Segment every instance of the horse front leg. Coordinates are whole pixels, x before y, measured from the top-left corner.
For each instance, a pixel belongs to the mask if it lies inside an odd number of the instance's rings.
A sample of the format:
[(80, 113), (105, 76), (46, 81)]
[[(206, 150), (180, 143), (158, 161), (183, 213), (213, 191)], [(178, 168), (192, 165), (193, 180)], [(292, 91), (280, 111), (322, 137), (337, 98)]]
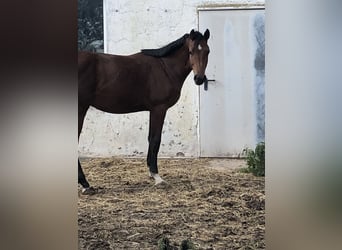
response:
[(160, 177), (158, 173), (157, 158), (160, 146), (162, 130), (166, 113), (167, 109), (162, 107), (158, 107), (150, 111), (150, 119), (149, 134), (148, 138), (149, 144), (147, 159), (147, 164), (149, 168), (150, 174), (150, 176), (154, 178), (155, 179), (155, 183), (156, 185), (164, 182), (164, 180)]

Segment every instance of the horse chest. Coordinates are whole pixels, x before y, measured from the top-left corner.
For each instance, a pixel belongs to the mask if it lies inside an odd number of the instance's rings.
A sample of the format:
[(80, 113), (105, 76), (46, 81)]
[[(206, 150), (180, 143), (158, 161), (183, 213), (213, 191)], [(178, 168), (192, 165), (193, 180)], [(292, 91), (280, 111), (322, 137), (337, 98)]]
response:
[(164, 84), (159, 84), (161, 85), (153, 86), (155, 87), (151, 90), (150, 101), (153, 106), (160, 105), (160, 104), (165, 105), (169, 107), (173, 106), (179, 99), (180, 95), (180, 90), (179, 90), (175, 88), (170, 85)]
[(176, 104), (178, 101), (180, 97), (180, 91), (179, 91), (175, 93), (170, 97), (169, 103), (170, 107)]

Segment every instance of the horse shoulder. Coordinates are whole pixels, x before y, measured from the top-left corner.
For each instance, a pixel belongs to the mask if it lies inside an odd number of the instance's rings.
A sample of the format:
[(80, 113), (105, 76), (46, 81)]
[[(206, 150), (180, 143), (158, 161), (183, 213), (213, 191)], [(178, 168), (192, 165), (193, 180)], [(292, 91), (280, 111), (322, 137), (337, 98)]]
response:
[(148, 90), (150, 102), (154, 105), (158, 105), (162, 103), (170, 107), (174, 105), (178, 100), (180, 95), (180, 91), (170, 79), (167, 74), (163, 65), (163, 64), (159, 58), (148, 56), (143, 55), (147, 59), (143, 59), (145, 67), (146, 74), (148, 74), (147, 86), (149, 90)]

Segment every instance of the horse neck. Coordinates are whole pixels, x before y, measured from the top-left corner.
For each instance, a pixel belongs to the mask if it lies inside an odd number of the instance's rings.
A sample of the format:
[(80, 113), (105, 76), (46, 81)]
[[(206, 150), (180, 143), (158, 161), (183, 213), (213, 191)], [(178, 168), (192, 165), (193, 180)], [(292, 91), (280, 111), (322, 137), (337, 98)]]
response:
[(192, 69), (189, 62), (189, 53), (188, 48), (185, 43), (184, 45), (171, 55), (167, 57), (162, 58), (163, 61), (166, 66), (166, 69), (170, 77), (179, 84), (181, 88), (187, 76), (188, 76)]

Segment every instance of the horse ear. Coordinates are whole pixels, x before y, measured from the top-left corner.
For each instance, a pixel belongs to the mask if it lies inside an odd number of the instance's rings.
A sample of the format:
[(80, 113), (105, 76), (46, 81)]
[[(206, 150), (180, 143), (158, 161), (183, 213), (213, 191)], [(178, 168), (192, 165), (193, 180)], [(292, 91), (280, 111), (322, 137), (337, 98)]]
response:
[(208, 29), (207, 28), (204, 34), (204, 37), (207, 41), (209, 39), (210, 35), (210, 33)]
[(190, 39), (193, 40), (195, 39), (195, 32), (193, 28), (190, 33)]

